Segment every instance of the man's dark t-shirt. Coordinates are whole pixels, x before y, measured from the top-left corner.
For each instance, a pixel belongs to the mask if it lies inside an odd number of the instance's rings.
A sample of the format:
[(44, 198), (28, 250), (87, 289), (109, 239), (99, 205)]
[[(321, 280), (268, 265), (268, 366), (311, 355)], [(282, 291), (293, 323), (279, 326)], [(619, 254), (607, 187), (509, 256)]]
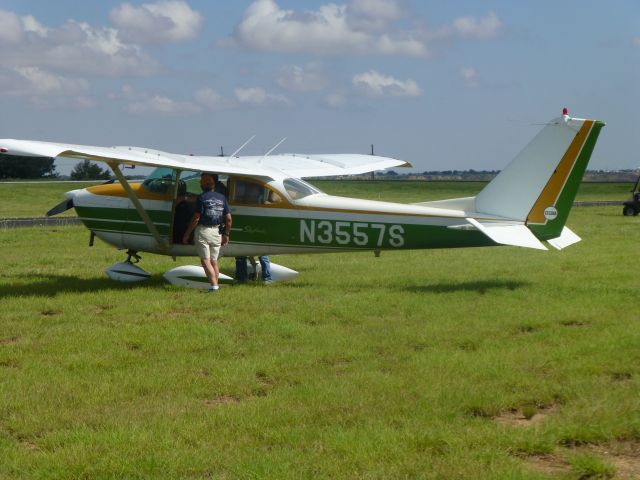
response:
[(225, 224), (226, 216), (230, 211), (226, 199), (222, 194), (214, 191), (208, 191), (203, 193), (198, 197), (196, 211), (200, 213), (199, 225), (211, 226)]

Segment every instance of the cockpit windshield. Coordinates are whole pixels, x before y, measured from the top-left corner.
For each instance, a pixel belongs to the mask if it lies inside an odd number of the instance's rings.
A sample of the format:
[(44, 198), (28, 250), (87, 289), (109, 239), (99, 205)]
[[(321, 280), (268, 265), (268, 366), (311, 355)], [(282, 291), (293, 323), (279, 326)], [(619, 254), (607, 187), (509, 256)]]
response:
[(283, 184), (288, 195), (294, 200), (298, 200), (306, 197), (310, 195), (322, 193), (322, 192), (309, 184), (301, 180), (297, 179), (290, 178), (284, 180)]

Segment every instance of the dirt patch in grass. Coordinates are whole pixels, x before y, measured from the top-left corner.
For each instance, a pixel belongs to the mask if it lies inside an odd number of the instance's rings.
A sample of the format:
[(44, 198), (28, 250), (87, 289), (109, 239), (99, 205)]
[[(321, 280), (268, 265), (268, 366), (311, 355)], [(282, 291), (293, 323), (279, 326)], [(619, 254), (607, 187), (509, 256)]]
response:
[(555, 455), (548, 454), (546, 455), (535, 455), (527, 457), (524, 462), (527, 467), (531, 469), (550, 476), (563, 476), (568, 474), (571, 470), (570, 465), (562, 457)]
[(14, 345), (18, 344), (19, 340), (19, 337), (15, 336), (12, 337), (0, 338), (0, 346), (5, 346)]
[(624, 480), (631, 479), (636, 479), (640, 478), (640, 441), (636, 440), (634, 441), (618, 441), (603, 445), (594, 445), (587, 447), (591, 451), (607, 460), (614, 465), (616, 472), (615, 478)]
[(524, 462), (527, 467), (549, 476), (565, 476), (574, 470), (570, 463), (570, 459), (578, 455), (594, 455), (604, 462), (613, 466), (615, 470), (614, 476), (592, 476), (583, 474), (580, 478), (612, 478), (618, 480), (628, 480), (640, 478), (640, 441), (634, 440), (632, 441), (615, 441), (604, 444), (590, 445), (569, 448), (565, 447), (558, 448), (553, 454), (532, 455), (525, 458)]
[(223, 395), (218, 396), (212, 399), (208, 399), (204, 400), (204, 404), (209, 407), (216, 407), (225, 405), (238, 404), (243, 400), (240, 398), (235, 396)]
[(577, 319), (569, 319), (571, 320), (566, 320), (561, 322), (561, 325), (568, 327), (582, 327), (587, 326), (590, 324), (588, 322)]
[(99, 315), (103, 313), (113, 309), (114, 307), (111, 305), (95, 305), (93, 310), (95, 315)]
[(623, 382), (621, 383), (627, 382), (631, 380), (633, 376), (633, 374), (629, 372), (624, 372), (620, 371), (618, 372), (612, 372), (611, 375), (611, 379), (615, 382)]
[(524, 407), (520, 409), (511, 409), (494, 417), (494, 421), (500, 424), (519, 427), (529, 427), (539, 425), (551, 414), (556, 410), (556, 405), (545, 406), (547, 405), (539, 407)]

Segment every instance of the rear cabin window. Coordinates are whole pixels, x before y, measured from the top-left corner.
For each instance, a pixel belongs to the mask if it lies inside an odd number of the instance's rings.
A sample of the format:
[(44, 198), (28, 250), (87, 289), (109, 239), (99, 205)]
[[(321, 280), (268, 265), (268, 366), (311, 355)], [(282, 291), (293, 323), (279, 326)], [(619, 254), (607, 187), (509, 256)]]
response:
[(236, 179), (234, 185), (231, 203), (242, 205), (267, 205), (280, 203), (282, 200), (278, 193), (263, 185), (252, 180)]

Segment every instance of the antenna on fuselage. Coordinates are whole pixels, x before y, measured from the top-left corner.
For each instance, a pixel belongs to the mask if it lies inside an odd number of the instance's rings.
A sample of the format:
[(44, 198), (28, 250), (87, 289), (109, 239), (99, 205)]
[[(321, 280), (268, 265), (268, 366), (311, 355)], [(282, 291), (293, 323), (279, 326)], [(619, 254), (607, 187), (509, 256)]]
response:
[(227, 158), (227, 163), (229, 163), (230, 158), (234, 157), (235, 156), (248, 144), (254, 139), (256, 135), (253, 135), (244, 143), (233, 153), (228, 157)]
[(286, 137), (285, 137), (282, 139), (273, 147), (266, 153), (263, 156), (259, 161), (260, 162), (257, 162), (261, 164), (263, 159), (267, 157), (270, 154), (288, 138)]

